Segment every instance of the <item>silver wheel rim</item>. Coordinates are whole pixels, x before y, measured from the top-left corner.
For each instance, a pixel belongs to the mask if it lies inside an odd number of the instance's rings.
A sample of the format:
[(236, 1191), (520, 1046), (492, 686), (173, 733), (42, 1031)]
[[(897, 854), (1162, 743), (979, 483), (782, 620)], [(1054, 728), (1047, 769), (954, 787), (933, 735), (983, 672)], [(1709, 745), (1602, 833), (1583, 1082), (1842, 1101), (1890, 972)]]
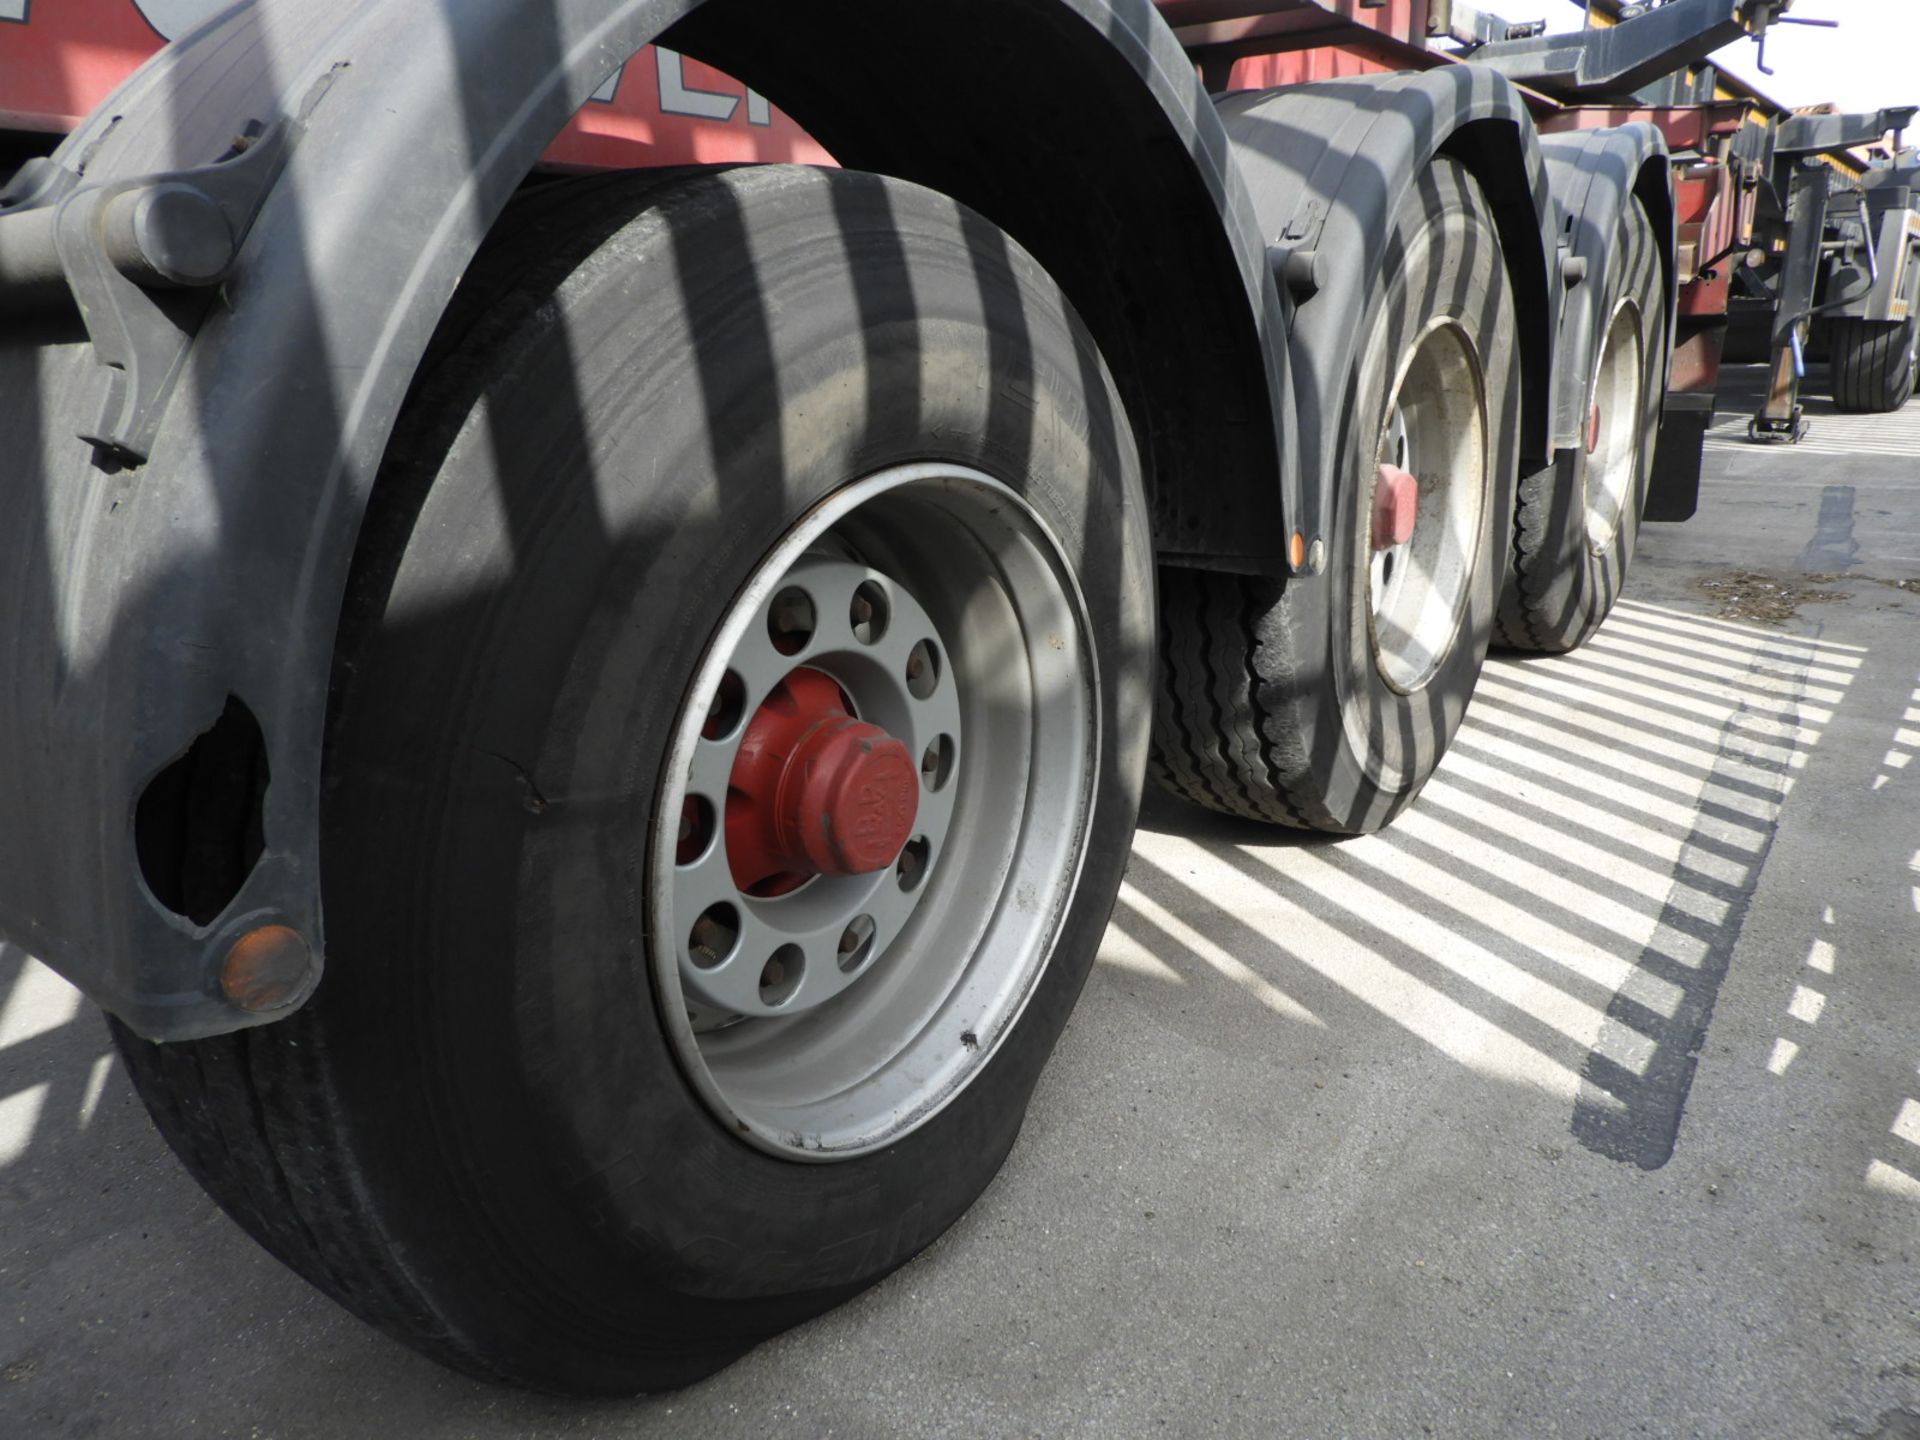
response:
[[(660, 788), (649, 870), (649, 934), (655, 990), (677, 1058), (705, 1102), (733, 1133), (773, 1154), (811, 1160), (847, 1159), (893, 1143), (937, 1114), (982, 1071), (1013, 1027), (1044, 970), (1083, 859), (1100, 747), (1098, 679), (1085, 606), (1062, 548), (1041, 519), (1017, 494), (982, 473), (940, 464), (890, 469), (844, 488), (805, 517), (768, 556), (724, 615), (683, 704)], [(729, 865), (725, 807), (742, 736), (774, 688), (798, 669), (831, 678), (857, 716), (902, 741), (919, 764), (919, 802), (910, 842), (894, 865), (863, 875), (819, 874), (779, 897), (742, 892)], [(856, 629), (852, 600), (863, 588), (888, 610), (884, 627)], [(708, 831), (683, 844), (689, 802), (709, 807)], [(812, 601), (811, 627), (795, 646), (794, 592)], [(706, 924), (716, 906), (731, 909), (730, 924)]]
[[(1365, 501), (1357, 527), (1358, 573), (1364, 576), (1370, 641), (1375, 667), (1389, 686), (1404, 693), (1417, 690), (1431, 679), (1451, 651), (1471, 594), (1484, 521), (1489, 464), (1484, 379), (1471, 341), (1458, 325), (1444, 317), (1429, 324), (1401, 365), (1364, 489)], [(1374, 550), (1371, 520), (1380, 464), (1409, 471), (1419, 484), (1414, 534), (1404, 543)]]
[(1582, 439), (1593, 440), (1583, 475), (1587, 540), (1591, 552), (1602, 555), (1613, 545), (1631, 500), (1640, 459), (1643, 363), (1640, 318), (1636, 305), (1624, 300), (1613, 313), (1594, 375), (1591, 404), (1599, 408), (1598, 428)]

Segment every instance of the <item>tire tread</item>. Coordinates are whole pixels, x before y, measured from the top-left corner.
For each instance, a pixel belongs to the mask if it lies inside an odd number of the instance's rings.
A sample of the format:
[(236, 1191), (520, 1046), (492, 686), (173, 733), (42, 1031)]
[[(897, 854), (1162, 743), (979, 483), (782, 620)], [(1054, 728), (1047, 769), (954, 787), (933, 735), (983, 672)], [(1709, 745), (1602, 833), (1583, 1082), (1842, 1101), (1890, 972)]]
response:
[[(1310, 829), (1333, 829), (1332, 824), (1316, 821), (1308, 788), (1289, 784), (1268, 737), (1284, 721), (1261, 703), (1263, 649), (1256, 628), (1261, 611), (1260, 583), (1208, 572), (1178, 571), (1162, 575), (1162, 645), (1161, 724), (1155, 725), (1155, 778), (1180, 797), (1214, 811), (1254, 821)], [(1196, 670), (1209, 677), (1204, 687), (1191, 683)]]
[(1913, 396), (1915, 380), (1913, 363), (1916, 326), (1920, 321), (1877, 322), (1845, 317), (1834, 321), (1830, 336), (1832, 398), (1838, 410), (1849, 413), (1889, 413), (1902, 407)]

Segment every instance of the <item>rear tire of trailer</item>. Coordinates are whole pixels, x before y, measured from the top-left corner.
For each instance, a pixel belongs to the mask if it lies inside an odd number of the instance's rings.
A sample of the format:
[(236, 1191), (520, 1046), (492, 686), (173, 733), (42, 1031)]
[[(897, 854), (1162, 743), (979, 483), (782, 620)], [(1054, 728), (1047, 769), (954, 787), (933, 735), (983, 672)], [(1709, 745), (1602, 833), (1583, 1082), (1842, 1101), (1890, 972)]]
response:
[[(283, 1023), (212, 1040), (158, 1047), (117, 1031), (129, 1068), (161, 1131), (216, 1200), (270, 1250), (352, 1311), (431, 1356), (482, 1377), (564, 1391), (627, 1394), (682, 1385), (886, 1276), (956, 1221), (996, 1174), (1093, 960), (1128, 854), (1146, 756), (1154, 574), (1138, 461), (1114, 386), (1086, 332), (1038, 265), (992, 225), (928, 190), (873, 176), (770, 165), (659, 181), (606, 177), (545, 187), (511, 209), (467, 274), (390, 447), (344, 609), (328, 740), (324, 835), (329, 971), (310, 1005)], [(788, 804), (744, 766), (804, 691), (815, 736), (869, 725), (836, 754), (861, 778), (829, 811), (853, 821), (743, 874), (758, 798)], [(859, 844), (911, 810), (912, 842), (855, 864)]]
[(1563, 653), (1576, 649), (1598, 631), (1621, 593), (1634, 554), (1651, 474), (1661, 410), (1664, 369), (1660, 359), (1666, 330), (1658, 241), (1639, 202), (1629, 205), (1616, 238), (1613, 278), (1597, 312), (1597, 346), (1589, 371), (1582, 442), (1560, 456), (1559, 462), (1519, 481), (1513, 559), (1498, 618), (1497, 639), (1506, 646), (1523, 651)]
[[(1396, 215), (1381, 274), (1361, 324), (1342, 404), (1324, 574), (1285, 581), (1173, 569), (1162, 575), (1162, 649), (1151, 772), (1166, 788), (1200, 806), (1246, 818), (1352, 835), (1380, 829), (1411, 802), (1439, 762), (1459, 725), (1483, 665), (1508, 556), (1521, 410), (1514, 300), (1491, 208), (1464, 165), (1439, 158), (1424, 172)], [(1418, 510), (1412, 540), (1376, 550), (1375, 504), (1390, 463), (1418, 477)]]

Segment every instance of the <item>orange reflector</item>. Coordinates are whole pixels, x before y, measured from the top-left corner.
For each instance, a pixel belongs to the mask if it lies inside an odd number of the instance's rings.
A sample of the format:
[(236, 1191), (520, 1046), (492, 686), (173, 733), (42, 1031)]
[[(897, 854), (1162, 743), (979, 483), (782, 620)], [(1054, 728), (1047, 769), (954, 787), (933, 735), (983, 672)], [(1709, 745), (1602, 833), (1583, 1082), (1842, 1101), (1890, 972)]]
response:
[(1295, 531), (1292, 535), (1289, 548), (1289, 560), (1293, 569), (1298, 570), (1304, 566), (1306, 555), (1306, 541), (1303, 533)]
[(257, 1014), (283, 1008), (297, 998), (311, 970), (311, 955), (305, 940), (291, 927), (271, 923), (254, 929), (241, 936), (229, 950), (222, 968), (221, 983), (226, 999), (241, 1009)]

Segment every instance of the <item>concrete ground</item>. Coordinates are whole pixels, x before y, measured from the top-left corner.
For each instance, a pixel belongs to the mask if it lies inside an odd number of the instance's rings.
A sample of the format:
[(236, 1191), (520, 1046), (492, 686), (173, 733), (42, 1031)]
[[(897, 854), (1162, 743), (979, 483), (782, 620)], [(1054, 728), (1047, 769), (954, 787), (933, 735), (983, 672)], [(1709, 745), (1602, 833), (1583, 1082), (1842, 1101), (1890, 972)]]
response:
[(1342, 844), (1295, 838), (1153, 801), (1100, 963), (1001, 1179), (950, 1235), (884, 1285), (683, 1394), (587, 1406), (491, 1388), (441, 1371), (350, 1319), (264, 1255), (201, 1196), (149, 1127), (92, 1015), (62, 983), (16, 954), (0, 956), (0, 1437), (976, 1436), (1920, 1436), (1920, 741), (1920, 402), (1895, 418), (1826, 417), (1798, 450), (1750, 448), (1733, 413), (1711, 443), (1701, 517), (1686, 527), (1648, 527), (1627, 599), (1599, 640), (1575, 658), (1492, 663), (1464, 734), (1418, 805), (1387, 835)]

